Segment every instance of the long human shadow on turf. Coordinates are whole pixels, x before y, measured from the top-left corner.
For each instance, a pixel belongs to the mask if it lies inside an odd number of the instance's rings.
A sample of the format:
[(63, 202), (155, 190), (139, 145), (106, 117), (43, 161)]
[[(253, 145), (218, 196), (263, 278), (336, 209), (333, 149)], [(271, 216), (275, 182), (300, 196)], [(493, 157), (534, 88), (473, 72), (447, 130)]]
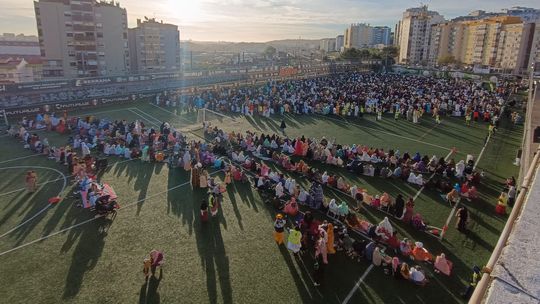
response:
[[(196, 227), (194, 229), (198, 252), (203, 270), (206, 274), (206, 287), (210, 304), (211, 303), (223, 302), (225, 304), (232, 304), (233, 302), (230, 278), (229, 259), (225, 248), (221, 230), (222, 228), (220, 219), (211, 218), (207, 223), (201, 223), (199, 215), (199, 208), (194, 206), (193, 213)], [(193, 195), (196, 203), (206, 198), (206, 194), (195, 190)], [(222, 299), (218, 299), (218, 282), (220, 286)], [(222, 217), (222, 211), (219, 211), (220, 217)]]
[(162, 269), (160, 268), (159, 272), (159, 276), (157, 278), (155, 273), (150, 276), (141, 287), (139, 298), (139, 304), (159, 304), (161, 300), (158, 290), (159, 285), (163, 277)]
[[(102, 218), (81, 229), (75, 229), (79, 231), (78, 238), (79, 240), (73, 252), (71, 263), (65, 282), (65, 285), (63, 293), (63, 299), (69, 299), (75, 297), (80, 291), (85, 274), (95, 267), (102, 253), (105, 243), (106, 234), (103, 230), (106, 226), (110, 225), (110, 219)], [(108, 282), (103, 282), (101, 283), (105, 284)]]
[(182, 168), (174, 168), (168, 170), (168, 181), (167, 189), (174, 189), (167, 192), (167, 214), (172, 214), (180, 218), (183, 226), (187, 226), (189, 235), (193, 235), (194, 215), (194, 208), (196, 208), (196, 204), (200, 202), (191, 197), (191, 190), (185, 190), (190, 186), (174, 188), (183, 183), (190, 180), (190, 172), (186, 171)]

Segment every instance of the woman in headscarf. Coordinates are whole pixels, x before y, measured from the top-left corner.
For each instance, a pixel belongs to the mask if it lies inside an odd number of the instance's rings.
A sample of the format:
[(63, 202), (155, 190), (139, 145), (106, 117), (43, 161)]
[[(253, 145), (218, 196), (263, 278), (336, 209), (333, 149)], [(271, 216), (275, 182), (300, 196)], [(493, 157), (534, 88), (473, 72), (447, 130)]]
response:
[(341, 201), (343, 202), (338, 206), (338, 211), (340, 216), (343, 217), (347, 216), (349, 213), (349, 208), (346, 202), (345, 201)]
[[(186, 150), (184, 154), (182, 159), (183, 165), (185, 171), (190, 171), (191, 169), (191, 156), (189, 152), (189, 151)], [(144, 150), (145, 151), (143, 148), (143, 159), (145, 154)], [(145, 148), (147, 148), (146, 146)]]
[(411, 220), (413, 216), (414, 210), (414, 203), (413, 198), (409, 198), (409, 199), (405, 205), (405, 211), (403, 215), (403, 220), (405, 223), (409, 223)]
[(287, 248), (292, 251), (295, 255), (301, 250), (301, 244), (302, 234), (300, 230), (299, 226), (295, 226), (294, 229), (289, 230), (289, 235), (287, 241)]
[(409, 183), (415, 184), (417, 180), (417, 176), (412, 172), (411, 171), (407, 179), (408, 184)]
[(149, 157), (148, 153), (149, 147), (148, 145), (145, 145), (142, 150), (142, 155), (141, 160), (145, 162), (148, 162), (149, 161)]
[(31, 193), (35, 192), (37, 189), (37, 173), (36, 175), (35, 171), (32, 170), (27, 172), (25, 180), (27, 190)]
[(445, 258), (445, 254), (441, 253), (440, 255), (436, 257), (435, 261), (434, 266), (436, 272), (440, 272), (448, 276), (450, 276), (452, 267), (452, 263)]
[(284, 188), (281, 182), (280, 182), (276, 185), (275, 190), (275, 195), (277, 198), (281, 198), (284, 194)]
[(465, 169), (465, 164), (464, 160), (460, 160), (455, 166), (455, 175), (457, 178), (461, 178)]
[(420, 262), (427, 261), (431, 261), (433, 258), (431, 254), (428, 250), (423, 247), (423, 243), (421, 242), (416, 242), (415, 245), (414, 249), (412, 250), (412, 254), (415, 260)]
[(199, 186), (201, 188), (207, 188), (208, 186), (208, 172), (205, 170), (203, 170), (202, 173), (199, 178), (200, 179)]
[(387, 217), (384, 217), (383, 221), (380, 222), (377, 227), (375, 231), (376, 235), (380, 237), (382, 239), (386, 241), (387, 240), (393, 235), (394, 230)]

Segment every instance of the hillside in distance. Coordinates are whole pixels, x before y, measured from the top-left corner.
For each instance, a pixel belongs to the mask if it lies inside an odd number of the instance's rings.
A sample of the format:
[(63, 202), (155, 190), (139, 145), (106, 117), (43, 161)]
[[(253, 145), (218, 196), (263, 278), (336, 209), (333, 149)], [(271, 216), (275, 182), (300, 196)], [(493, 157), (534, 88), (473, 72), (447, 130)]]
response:
[(259, 53), (264, 51), (268, 46), (273, 46), (279, 51), (302, 50), (315, 50), (319, 48), (321, 39), (307, 40), (309, 39), (287, 39), (285, 40), (277, 40), (265, 42), (229, 42), (215, 41), (217, 42), (209, 41), (182, 41), (181, 43), (183, 51), (204, 52), (233, 52), (231, 53), (246, 52)]

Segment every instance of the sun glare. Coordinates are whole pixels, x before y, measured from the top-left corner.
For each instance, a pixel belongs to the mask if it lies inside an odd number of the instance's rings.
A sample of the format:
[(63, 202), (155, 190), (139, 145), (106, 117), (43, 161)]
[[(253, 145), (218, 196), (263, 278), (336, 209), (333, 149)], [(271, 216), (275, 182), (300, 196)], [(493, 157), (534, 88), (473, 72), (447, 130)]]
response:
[(203, 20), (203, 13), (200, 2), (195, 0), (167, 0), (166, 4), (164, 8), (168, 11), (165, 12), (178, 19), (183, 23), (188, 22), (195, 22)]

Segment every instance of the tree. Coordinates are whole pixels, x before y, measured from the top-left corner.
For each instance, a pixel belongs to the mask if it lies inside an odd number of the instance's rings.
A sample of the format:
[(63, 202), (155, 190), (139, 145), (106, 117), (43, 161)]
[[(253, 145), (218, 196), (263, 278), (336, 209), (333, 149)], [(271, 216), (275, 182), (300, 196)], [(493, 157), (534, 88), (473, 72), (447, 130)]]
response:
[(393, 58), (397, 57), (399, 52), (397, 47), (395, 46), (386, 46), (382, 49), (381, 54), (381, 56), (384, 58)]
[(341, 58), (344, 59), (353, 60), (357, 60), (359, 56), (358, 51), (356, 48), (350, 48), (341, 53)]
[(269, 46), (265, 49), (264, 53), (267, 58), (270, 59), (274, 57), (277, 51), (273, 46)]

